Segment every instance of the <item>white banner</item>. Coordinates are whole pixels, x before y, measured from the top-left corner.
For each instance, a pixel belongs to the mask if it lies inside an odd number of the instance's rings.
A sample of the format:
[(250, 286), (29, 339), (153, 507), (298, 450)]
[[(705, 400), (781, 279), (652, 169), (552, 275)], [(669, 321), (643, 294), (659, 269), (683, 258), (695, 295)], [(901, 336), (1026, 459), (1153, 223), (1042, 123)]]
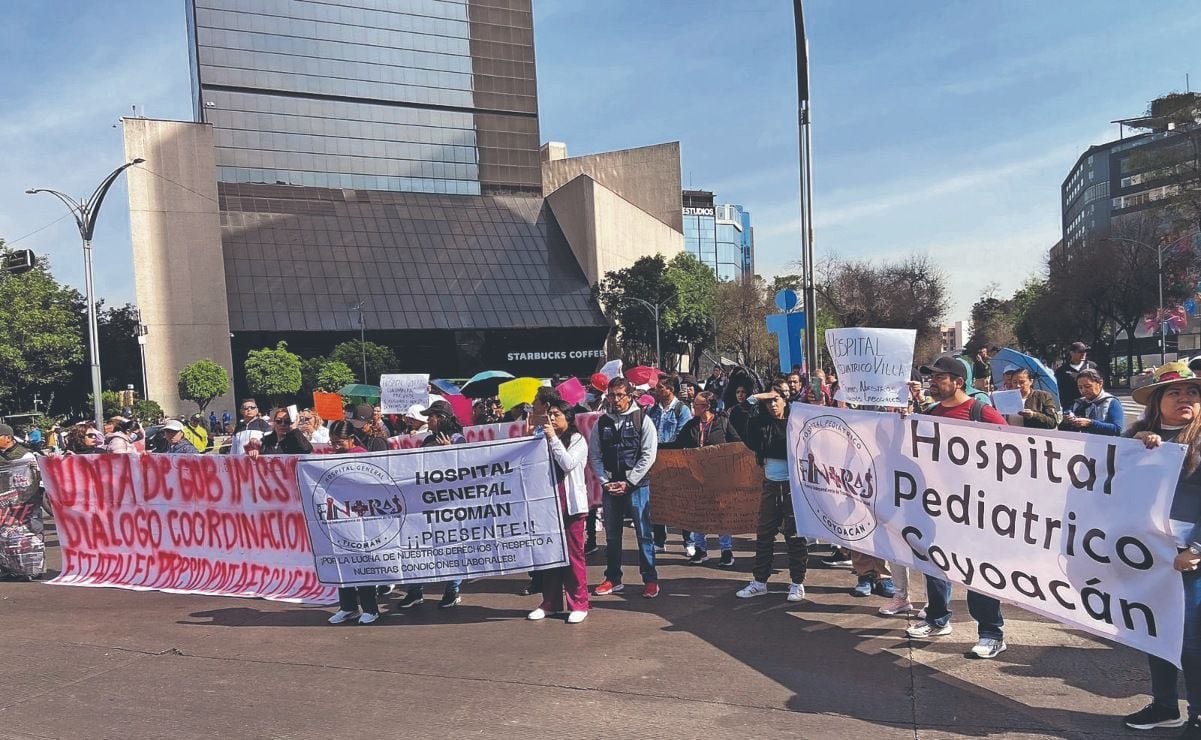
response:
[(412, 405), (428, 406), (430, 397), (428, 392), (429, 382), (429, 374), (382, 374), (380, 378), (380, 396), (381, 412), (387, 414), (402, 414), (407, 412)]
[(826, 342), (839, 382), (835, 399), (853, 404), (892, 407), (907, 407), (909, 394), (907, 384), (910, 379), (916, 332), (910, 329), (861, 328), (826, 329)]
[(1150, 451), (1137, 441), (1104, 436), (1008, 428), (921, 415), (842, 410), (793, 403), (789, 421), (789, 464), (798, 531), (957, 583), (1179, 665), (1183, 630), (1182, 576), (1171, 567), (1176, 551), (1167, 516), (1185, 451), (1172, 443)]
[(563, 566), (567, 561), (558, 493), (553, 484), (548, 447), (543, 438), (529, 438), (363, 454), (304, 457), (297, 466), (297, 478), (320, 583), (344, 585), (433, 582)]

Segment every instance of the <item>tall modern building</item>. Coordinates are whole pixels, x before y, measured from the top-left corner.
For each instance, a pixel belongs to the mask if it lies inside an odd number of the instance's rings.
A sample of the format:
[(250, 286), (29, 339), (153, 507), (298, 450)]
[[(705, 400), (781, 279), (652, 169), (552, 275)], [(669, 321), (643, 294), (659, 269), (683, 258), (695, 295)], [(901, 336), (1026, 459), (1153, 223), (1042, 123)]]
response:
[(198, 358), (211, 357), (232, 372), (237, 394), (247, 393), (241, 371), (248, 352), (283, 341), (304, 358), (325, 355), (336, 343), (366, 339), (392, 347), (400, 359), (396, 370), (463, 378), (483, 369), (504, 369), (516, 375), (588, 374), (598, 365), (610, 327), (590, 289), (604, 271), (658, 251), (671, 254), (683, 248), (679, 215), (679, 146), (675, 143), (547, 163), (541, 162), (531, 0), (187, 0), (195, 122), (125, 119), (125, 155), (147, 160), (128, 174), (137, 302), (147, 325), (148, 392), (171, 414), (180, 410), (175, 391), (179, 369)]
[(716, 204), (713, 192), (697, 190), (684, 190), (683, 195), (683, 222), (685, 241), (685, 250), (713, 269), (719, 280), (733, 280), (754, 274), (754, 243), (750, 212), (745, 210), (740, 205)]

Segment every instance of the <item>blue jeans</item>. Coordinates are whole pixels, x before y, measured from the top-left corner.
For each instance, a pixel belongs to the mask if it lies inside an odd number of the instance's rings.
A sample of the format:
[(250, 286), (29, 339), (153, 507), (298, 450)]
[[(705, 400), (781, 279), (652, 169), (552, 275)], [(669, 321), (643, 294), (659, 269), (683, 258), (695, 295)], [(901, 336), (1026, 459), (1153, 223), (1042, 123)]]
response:
[[(447, 582), (445, 591), (459, 591), (463, 582), (462, 578)], [(407, 594), (412, 594), (423, 595), (424, 591), (424, 584), (415, 584), (407, 588)]]
[[(1185, 682), (1190, 717), (1201, 715), (1201, 571), (1182, 572), (1185, 605), (1184, 616), (1184, 630), (1181, 659)], [(1153, 698), (1157, 704), (1174, 708), (1178, 706), (1177, 678), (1178, 674), (1176, 667), (1161, 658), (1149, 656)]]
[(622, 582), (622, 545), (624, 517), (632, 517), (638, 545), (640, 571), (645, 583), (657, 582), (652, 526), (649, 517), (649, 487), (645, 484), (630, 490), (624, 495), (615, 496), (605, 491), (602, 501), (607, 555), (606, 579), (615, 585)]
[[(707, 545), (707, 535), (699, 532), (692, 532), (692, 542), (697, 549), (702, 550), (708, 550)], [(718, 536), (719, 550), (732, 550), (732, 535), (726, 534)]]
[[(1001, 612), (1000, 602), (995, 598), (969, 590), (967, 600), (970, 615), (978, 623), (978, 637), (1003, 640), (1003, 618)], [(926, 621), (938, 627), (945, 625), (950, 621), (951, 613), (949, 608), (952, 586), (950, 581), (926, 575), (927, 602), (926, 613)]]

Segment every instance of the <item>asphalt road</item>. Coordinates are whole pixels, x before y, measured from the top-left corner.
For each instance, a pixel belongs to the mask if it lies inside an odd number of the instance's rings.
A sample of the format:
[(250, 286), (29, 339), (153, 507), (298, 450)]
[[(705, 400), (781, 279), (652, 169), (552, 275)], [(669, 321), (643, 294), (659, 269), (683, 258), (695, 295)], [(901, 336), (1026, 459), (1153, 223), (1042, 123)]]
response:
[[(854, 579), (846, 569), (811, 569), (806, 602), (786, 603), (787, 576), (775, 576), (771, 595), (746, 601), (733, 597), (749, 576), (749, 542), (739, 539), (734, 571), (685, 564), (677, 542), (661, 561), (662, 597), (643, 600), (636, 566), (628, 568), (625, 594), (594, 599), (592, 615), (581, 625), (523, 619), (540, 599), (515, 595), (524, 580), (514, 577), (469, 583), (461, 607), (439, 611), (433, 601), (370, 626), (325, 624), (330, 609), (240, 599), (0, 582), (0, 738), (312, 738), (397, 737), (578, 738), (924, 738), (969, 737), (1110, 738), (1174, 736), (1178, 731), (1135, 733), (1121, 729), (1120, 716), (1143, 706), (1149, 685), (1145, 657), (1006, 606), (1008, 651), (990, 662), (963, 658), (976, 636), (963, 602), (956, 602), (955, 634), (930, 644), (912, 643), (901, 634), (906, 620), (875, 615), (880, 598), (855, 599), (846, 592)], [(597, 583), (603, 569), (599, 553), (591, 558), (590, 576)]]

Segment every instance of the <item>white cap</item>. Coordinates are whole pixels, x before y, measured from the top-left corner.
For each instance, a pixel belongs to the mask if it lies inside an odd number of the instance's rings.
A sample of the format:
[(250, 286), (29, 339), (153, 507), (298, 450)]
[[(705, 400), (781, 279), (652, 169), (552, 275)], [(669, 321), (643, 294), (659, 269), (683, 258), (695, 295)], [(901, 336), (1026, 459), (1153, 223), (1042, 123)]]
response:
[(184, 430), (183, 425), (179, 420), (171, 419), (165, 422), (162, 427), (163, 431), (181, 432)]
[(423, 412), (425, 407), (420, 404), (412, 404), (404, 414), (404, 416), (415, 419), (424, 423), (428, 421), (428, 417)]

